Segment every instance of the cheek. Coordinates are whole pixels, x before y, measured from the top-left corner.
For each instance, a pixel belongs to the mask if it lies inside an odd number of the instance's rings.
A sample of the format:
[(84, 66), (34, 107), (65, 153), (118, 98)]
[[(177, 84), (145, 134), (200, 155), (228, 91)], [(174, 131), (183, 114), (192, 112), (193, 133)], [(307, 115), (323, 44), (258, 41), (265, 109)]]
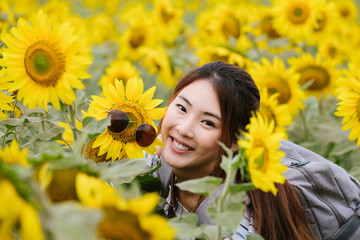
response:
[(202, 148), (205, 150), (212, 152), (218, 151), (218, 150), (220, 147), (220, 145), (216, 142), (220, 141), (220, 133), (214, 133), (210, 134), (198, 134), (199, 138), (197, 140), (200, 145), (201, 143)]

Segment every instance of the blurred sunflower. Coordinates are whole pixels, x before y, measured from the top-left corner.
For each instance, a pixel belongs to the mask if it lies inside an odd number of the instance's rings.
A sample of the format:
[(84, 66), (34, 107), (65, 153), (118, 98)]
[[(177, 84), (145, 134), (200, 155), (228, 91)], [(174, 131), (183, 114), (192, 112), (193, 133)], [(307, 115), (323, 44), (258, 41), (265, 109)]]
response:
[(159, 39), (163, 39), (168, 42), (173, 42), (177, 38), (181, 31), (184, 24), (183, 19), (182, 21), (183, 12), (182, 8), (174, 4), (174, 1), (166, 0), (154, 0), (154, 7), (150, 13), (150, 17), (153, 19), (154, 23), (152, 23), (156, 26), (155, 30), (157, 34)]
[(164, 46), (160, 44), (159, 46), (150, 48), (144, 48), (143, 51), (144, 58), (143, 59), (143, 66), (148, 69), (150, 74), (157, 74), (157, 81), (164, 83), (168, 87), (174, 87), (182, 73), (173, 63)]
[(99, 83), (97, 83), (101, 86), (106, 85), (110, 83), (114, 85), (116, 79), (123, 80), (124, 84), (126, 84), (128, 79), (133, 77), (137, 77), (139, 76), (139, 72), (137, 71), (135, 66), (128, 60), (117, 59), (111, 63), (109, 67), (105, 69), (106, 73), (106, 74), (101, 77)]
[(241, 51), (245, 51), (252, 47), (252, 44), (246, 35), (247, 32), (251, 32), (251, 28), (249, 24), (249, 15), (246, 10), (247, 6), (245, 2), (244, 5), (226, 4), (219, 2), (208, 10), (200, 12), (196, 20), (196, 26), (199, 30), (197, 34), (194, 37), (194, 42), (195, 46), (213, 45), (220, 44), (229, 44), (229, 39), (234, 39), (236, 47)]
[[(164, 101), (160, 99), (152, 99), (156, 88), (155, 86), (143, 93), (144, 87), (142, 79), (135, 77), (129, 79), (125, 89), (121, 80), (116, 80), (114, 85), (110, 84), (102, 86), (105, 98), (94, 96), (90, 103), (88, 112), (84, 114), (84, 117), (88, 116), (96, 118), (98, 120), (105, 119), (110, 113), (110, 118), (113, 114), (118, 114), (118, 126), (112, 124), (107, 128), (105, 132), (98, 136), (93, 144), (93, 148), (100, 147), (98, 154), (99, 156), (107, 153), (106, 158), (110, 158), (113, 160), (124, 158), (144, 158), (143, 149), (149, 154), (153, 155), (156, 151), (155, 145), (162, 145), (161, 141), (155, 137), (150, 145), (146, 144), (140, 144), (140, 139), (137, 139), (137, 130), (142, 124), (146, 124), (154, 130), (150, 133), (156, 135), (157, 128), (152, 119), (162, 119), (166, 108), (155, 108)], [(124, 127), (120, 117), (127, 117), (127, 123)], [(117, 128), (122, 128), (121, 130)]]
[(348, 73), (346, 77), (342, 77), (339, 84), (337, 91), (338, 106), (334, 114), (339, 117), (343, 117), (342, 122), (343, 126), (341, 130), (346, 131), (351, 129), (350, 133), (348, 137), (351, 141), (357, 140), (357, 145), (360, 146), (360, 85), (360, 73), (356, 70), (357, 77), (354, 77), (354, 73)]
[(286, 132), (286, 126), (288, 126), (292, 124), (293, 118), (289, 110), (289, 106), (286, 104), (278, 104), (277, 96), (279, 94), (277, 93), (270, 95), (265, 87), (260, 92), (260, 97), (261, 95), (259, 114), (260, 114), (269, 121), (273, 121), (274, 123), (274, 132), (280, 132), (284, 133), (283, 139), (287, 139), (288, 138)]
[(116, 24), (111, 17), (111, 16), (104, 14), (93, 14), (86, 20), (88, 32), (91, 32), (86, 36), (89, 38), (89, 42), (95, 44), (101, 44), (105, 42), (106, 41), (115, 39), (118, 33), (117, 32), (117, 28)]
[(15, 233), (19, 239), (27, 240), (34, 239), (41, 240), (45, 240), (39, 217), (37, 211), (29, 203), (25, 201), (20, 197), (12, 183), (6, 179), (0, 177), (0, 196), (2, 196), (0, 199), (0, 203), (2, 207), (0, 209), (0, 239), (5, 240), (10, 240), (14, 239)]
[[(12, 108), (10, 104), (14, 101), (13, 96), (10, 96), (2, 92), (0, 92), (0, 120), (6, 120), (7, 118), (7, 116), (6, 111), (10, 111), (13, 110), (13, 106)], [(4, 111), (6, 112), (3, 112)]]
[(321, 44), (318, 45), (318, 53), (322, 58), (332, 60), (338, 65), (340, 65), (347, 61), (349, 57), (349, 55), (353, 50), (352, 48), (351, 50), (351, 46), (347, 45), (343, 42), (341, 38), (334, 38), (333, 35), (330, 35), (325, 38), (323, 38)]
[(28, 166), (29, 164), (27, 160), (28, 149), (26, 148), (20, 150), (19, 146), (16, 140), (14, 139), (13, 139), (9, 147), (7, 144), (4, 149), (5, 150), (0, 150), (0, 161), (7, 163), (18, 163), (25, 166)]
[(339, 24), (339, 17), (337, 13), (335, 8), (335, 4), (332, 2), (328, 2), (328, 1), (323, 4), (323, 5), (321, 9), (319, 9), (318, 14), (316, 17), (316, 22), (313, 27), (312, 29), (312, 33), (306, 38), (307, 43), (311, 44), (312, 45), (319, 45), (322, 43), (323, 39), (331, 35), (332, 35), (334, 26), (335, 24)]
[(23, 98), (24, 105), (29, 105), (29, 109), (34, 109), (38, 106), (47, 110), (49, 100), (55, 108), (60, 110), (60, 105), (59, 98), (66, 104), (70, 105), (77, 99), (71, 87), (83, 89), (85, 85), (79, 80), (91, 77), (85, 70), (87, 66), (91, 63), (91, 58), (80, 55), (81, 43), (73, 34), (74, 30), (69, 23), (58, 24), (53, 26), (49, 25), (47, 16), (40, 10), (36, 15), (36, 17), (32, 25), (21, 18), (18, 21), (17, 27), (13, 27), (5, 37), (3, 42), (9, 47), (4, 49), (2, 58), (0, 64), (6, 68), (6, 74), (4, 77), (10, 83), (9, 90), (11, 92), (18, 90), (17, 97), (21, 101)]
[(103, 239), (123, 239), (146, 240), (166, 240), (175, 239), (175, 230), (167, 224), (167, 219), (159, 215), (152, 213), (155, 209), (159, 201), (159, 197), (157, 193), (147, 193), (138, 198), (126, 200), (116, 195), (114, 188), (99, 179), (80, 173), (77, 178), (76, 182), (78, 195), (81, 202), (87, 206), (103, 209), (104, 215), (97, 228), (99, 237)]
[(310, 35), (314, 26), (316, 26), (316, 19), (318, 15), (318, 10), (323, 6), (324, 2), (323, 0), (274, 0), (273, 3), (274, 16), (273, 21), (273, 25), (275, 30), (282, 35), (287, 37), (296, 42), (307, 39)]
[(315, 58), (309, 53), (305, 53), (299, 57), (295, 57), (288, 59), (289, 64), (296, 69), (297, 72), (301, 74), (300, 80), (300, 84), (304, 85), (311, 81), (314, 81), (305, 89), (305, 93), (309, 96), (314, 96), (321, 100), (321, 96), (327, 100), (328, 94), (334, 96), (335, 92), (335, 88), (337, 85), (337, 80), (339, 76), (339, 71), (336, 67), (336, 62), (329, 60), (323, 60), (319, 54)]
[(287, 171), (287, 167), (280, 162), (281, 158), (285, 157), (285, 153), (279, 150), (281, 140), (283, 136), (283, 132), (274, 132), (274, 128), (275, 126), (274, 121), (268, 121), (266, 117), (259, 115), (257, 117), (253, 116), (250, 120), (250, 124), (245, 128), (249, 131), (244, 133), (245, 139), (237, 141), (239, 146), (245, 149), (247, 160), (247, 166), (251, 180), (255, 187), (265, 192), (271, 191), (275, 195), (278, 193), (274, 183), (278, 183), (283, 184), (286, 180), (282, 173)]
[(340, 17), (344, 22), (344, 23), (357, 25), (358, 23), (358, 8), (353, 0), (331, 0), (331, 2), (334, 2), (336, 7), (336, 11), (339, 13)]
[[(58, 122), (58, 124), (59, 126), (64, 128), (65, 129), (62, 135), (62, 139), (64, 140), (56, 140), (58, 143), (66, 145), (67, 148), (69, 143), (69, 145), (73, 145), (73, 133), (68, 123), (60, 122)], [(79, 130), (83, 128), (83, 127), (82, 123), (78, 120), (76, 118), (76, 122), (75, 124), (77, 129)]]
[(266, 87), (270, 94), (278, 93), (278, 97), (277, 97), (279, 104), (287, 104), (291, 106), (290, 111), (293, 115), (297, 115), (300, 111), (300, 110), (304, 109), (304, 105), (302, 101), (306, 99), (306, 95), (304, 91), (300, 88), (300, 74), (295, 72), (295, 68), (290, 68), (286, 69), (283, 62), (279, 57), (274, 57), (272, 64), (267, 58), (262, 58), (260, 63), (254, 62), (250, 67), (249, 71), (255, 82), (260, 88)]
[[(136, 3), (138, 4), (131, 5), (131, 7), (125, 8), (121, 13), (119, 21), (123, 24), (127, 25), (126, 29), (119, 35), (118, 42), (120, 47), (118, 53), (118, 57), (121, 59), (129, 59), (133, 61), (139, 60), (142, 56), (142, 49), (145, 47), (152, 47), (156, 42), (157, 38), (154, 27), (147, 11), (142, 4)], [(135, 19), (134, 16), (138, 16)]]

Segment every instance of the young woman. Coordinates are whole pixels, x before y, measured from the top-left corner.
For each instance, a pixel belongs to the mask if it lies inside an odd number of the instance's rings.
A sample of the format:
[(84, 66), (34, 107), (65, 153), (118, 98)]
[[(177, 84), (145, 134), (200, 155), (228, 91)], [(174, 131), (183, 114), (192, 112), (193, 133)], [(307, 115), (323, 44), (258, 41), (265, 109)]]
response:
[[(196, 194), (178, 189), (174, 183), (199, 178), (209, 175), (226, 178), (224, 171), (220, 167), (221, 157), (224, 153), (223, 149), (216, 142), (220, 141), (233, 150), (237, 151), (236, 136), (240, 131), (245, 131), (245, 127), (249, 122), (252, 113), (259, 109), (260, 94), (251, 76), (244, 70), (236, 66), (221, 62), (213, 62), (204, 65), (188, 73), (179, 81), (170, 98), (167, 111), (159, 126), (159, 130), (165, 146), (158, 151), (157, 155), (161, 156), (162, 166), (157, 172), (162, 182), (162, 197), (167, 198), (170, 203), (165, 212), (171, 217), (195, 212), (199, 218), (199, 224), (205, 223), (212, 224), (211, 220), (206, 214), (208, 199)], [(237, 230), (243, 235), (250, 232), (255, 232), (261, 235), (267, 240), (276, 240), (280, 239), (295, 240), (300, 239), (305, 240), (314, 238), (296, 195), (288, 182), (282, 185), (277, 185), (278, 191), (277, 196), (257, 190), (249, 191), (249, 204), (247, 204), (247, 216)]]

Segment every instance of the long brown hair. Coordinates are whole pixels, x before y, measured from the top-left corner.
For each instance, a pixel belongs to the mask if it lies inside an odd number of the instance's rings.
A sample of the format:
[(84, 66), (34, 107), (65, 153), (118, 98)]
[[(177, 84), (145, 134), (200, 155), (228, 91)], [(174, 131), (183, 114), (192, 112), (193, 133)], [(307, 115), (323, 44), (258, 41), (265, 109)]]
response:
[[(191, 71), (180, 80), (174, 89), (172, 95), (170, 96), (168, 104), (172, 102), (182, 89), (194, 82), (203, 79), (208, 79), (212, 83), (217, 95), (221, 110), (222, 122), (222, 134), (220, 139), (228, 148), (237, 140), (237, 136), (242, 132), (250, 121), (251, 113), (259, 110), (260, 98), (259, 90), (250, 75), (244, 70), (234, 65), (222, 62), (211, 62)], [(278, 190), (277, 196), (257, 190), (249, 192), (249, 196), (251, 200), (250, 210), (252, 211), (258, 232), (268, 240), (272, 240), (285, 239), (289, 240), (304, 239), (313, 239), (313, 235), (296, 195), (290, 184), (286, 183), (282, 185), (277, 184)], [(210, 175), (225, 178), (225, 173), (220, 167), (221, 156), (226, 153), (221, 148), (217, 157), (217, 164)], [(173, 191), (171, 203), (175, 203), (174, 198), (177, 189), (174, 185), (174, 181), (171, 181)], [(174, 216), (174, 209), (170, 207), (169, 212), (169, 216)], [(205, 197), (201, 197), (196, 207), (197, 208)], [(160, 120), (159, 131), (160, 131), (162, 122)], [(242, 181), (240, 176), (237, 181)]]

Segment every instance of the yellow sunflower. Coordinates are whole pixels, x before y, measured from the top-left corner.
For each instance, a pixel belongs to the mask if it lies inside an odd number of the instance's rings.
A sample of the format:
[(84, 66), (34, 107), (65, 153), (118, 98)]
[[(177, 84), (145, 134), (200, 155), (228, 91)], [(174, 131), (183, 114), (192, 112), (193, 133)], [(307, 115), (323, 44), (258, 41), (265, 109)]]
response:
[(109, 67), (105, 69), (106, 73), (106, 74), (101, 77), (99, 83), (97, 83), (101, 86), (106, 85), (109, 83), (113, 84), (115, 83), (115, 79), (123, 80), (124, 84), (126, 84), (128, 79), (133, 77), (137, 77), (139, 76), (139, 72), (137, 71), (135, 66), (128, 60), (117, 59), (111, 63)]
[[(133, 61), (138, 60), (142, 57), (142, 49), (145, 47), (151, 47), (155, 45), (157, 38), (154, 27), (152, 24), (151, 18), (149, 18), (148, 13), (144, 7), (144, 6), (140, 4), (135, 5), (125, 9), (120, 16), (120, 22), (127, 25), (125, 30), (119, 35), (118, 42), (120, 47), (118, 53), (118, 57), (122, 59), (129, 59)], [(138, 16), (135, 19), (134, 16)]]
[(89, 176), (79, 172), (76, 182), (77, 190), (80, 201), (85, 205), (91, 207), (99, 208), (104, 211), (104, 215), (97, 228), (99, 237), (106, 239), (123, 239), (146, 240), (168, 240), (175, 239), (175, 230), (167, 224), (167, 219), (159, 215), (152, 213), (155, 209), (159, 201), (159, 197), (157, 193), (147, 193), (138, 198), (126, 200), (116, 194), (115, 189), (106, 183), (94, 177)]
[(319, 45), (322, 43), (323, 39), (327, 37), (333, 33), (333, 29), (335, 24), (339, 24), (339, 16), (336, 11), (334, 2), (328, 2), (327, 0), (319, 10), (316, 18), (316, 22), (313, 27), (312, 29), (312, 33), (306, 38), (307, 43), (311, 44), (312, 45)]
[(223, 44), (229, 44), (229, 39), (234, 39), (237, 48), (241, 51), (245, 51), (252, 47), (252, 44), (246, 35), (246, 33), (251, 31), (251, 28), (249, 24), (249, 15), (246, 10), (247, 5), (241, 6), (231, 4), (219, 3), (207, 10), (200, 13), (196, 20), (196, 25), (199, 30), (197, 34), (194, 37), (194, 44), (197, 46)]
[(305, 40), (311, 33), (314, 26), (316, 26), (316, 20), (318, 15), (318, 11), (324, 3), (322, 0), (273, 0), (273, 6), (274, 14), (273, 25), (275, 30), (282, 35), (285, 36), (294, 41)]
[[(14, 98), (13, 96), (10, 96), (2, 92), (0, 92), (0, 120), (6, 120), (7, 118), (7, 116), (6, 111), (10, 111), (14, 109), (9, 104), (13, 102)], [(4, 111), (6, 112), (3, 112)]]
[(300, 81), (301, 86), (302, 85), (306, 84), (310, 81), (314, 81), (305, 89), (305, 93), (310, 96), (314, 96), (321, 100), (321, 96), (327, 100), (328, 94), (334, 96), (335, 92), (335, 88), (337, 84), (337, 80), (340, 73), (338, 69), (336, 69), (336, 62), (329, 60), (323, 60), (319, 54), (314, 58), (310, 53), (305, 53), (299, 57), (295, 57), (288, 59), (289, 64), (296, 69), (297, 72), (301, 74)]
[(92, 34), (88, 34), (89, 41), (94, 44), (101, 44), (105, 42), (106, 41), (115, 39), (117, 35), (117, 30), (116, 32), (117, 27), (115, 22), (114, 21), (111, 17), (111, 16), (104, 14), (94, 14), (89, 17), (86, 22), (88, 31), (88, 32)]
[(154, 21), (154, 26), (156, 26), (155, 30), (157, 34), (159, 39), (163, 39), (168, 42), (172, 42), (179, 36), (182, 27), (184, 23), (182, 19), (183, 14), (183, 10), (176, 5), (174, 1), (166, 0), (154, 0), (154, 7), (150, 13), (152, 15), (150, 16)]
[(20, 197), (12, 183), (6, 179), (0, 179), (0, 196), (1, 194), (0, 202), (1, 206), (0, 211), (0, 239), (6, 240), (10, 240), (14, 239), (14, 232), (18, 238), (26, 240), (30, 239), (45, 240), (45, 239), (38, 214), (34, 207)]
[(49, 26), (47, 16), (40, 10), (37, 14), (32, 26), (22, 18), (18, 19), (17, 27), (13, 27), (5, 37), (4, 42), (7, 46), (3, 52), (3, 57), (0, 62), (2, 66), (6, 67), (5, 77), (10, 84), (9, 91), (12, 92), (18, 90), (17, 97), (21, 101), (23, 98), (24, 105), (28, 105), (30, 109), (34, 109), (38, 106), (47, 110), (49, 100), (56, 109), (60, 110), (59, 98), (66, 104), (71, 105), (76, 99), (75, 95), (72, 88), (84, 89), (84, 84), (79, 80), (91, 77), (85, 70), (87, 66), (91, 63), (91, 59), (78, 54), (82, 45), (80, 40), (72, 34), (74, 30), (69, 23), (64, 23), (60, 25)]
[(273, 121), (275, 127), (274, 131), (276, 132), (280, 132), (284, 133), (283, 139), (287, 139), (288, 138), (286, 132), (286, 126), (288, 126), (292, 124), (293, 118), (289, 110), (289, 105), (285, 104), (279, 104), (278, 101), (277, 96), (278, 98), (278, 93), (270, 95), (267, 90), (268, 89), (264, 88), (260, 90), (260, 96), (261, 96), (259, 113), (258, 114), (262, 115), (262, 116), (270, 121)]
[(325, 38), (323, 38), (321, 44), (318, 45), (318, 54), (323, 58), (327, 59), (332, 60), (338, 65), (340, 65), (347, 61), (349, 57), (349, 55), (353, 50), (351, 47), (344, 43), (348, 42), (348, 40), (346, 40), (346, 42), (339, 38), (335, 38), (331, 35), (329, 35)]
[[(155, 145), (162, 145), (161, 141), (155, 137), (157, 128), (153, 120), (162, 119), (166, 108), (155, 108), (164, 101), (160, 99), (152, 99), (156, 88), (155, 86), (143, 93), (144, 87), (142, 79), (137, 77), (128, 79), (125, 90), (121, 80), (116, 80), (114, 84), (103, 85), (104, 98), (96, 96), (92, 96), (93, 99), (90, 104), (88, 112), (83, 117), (89, 116), (100, 120), (110, 116), (111, 120), (111, 125), (109, 125), (105, 132), (98, 136), (93, 144), (93, 148), (100, 147), (98, 154), (99, 156), (107, 153), (107, 158), (114, 160), (124, 158), (144, 158), (143, 149), (152, 156), (156, 151)], [(141, 135), (137, 135), (138, 131), (141, 126), (146, 126), (150, 127), (144, 133), (148, 133), (155, 138), (145, 144), (141, 144)], [(119, 121), (115, 122), (116, 118)]]
[(143, 66), (148, 70), (150, 74), (157, 74), (156, 81), (164, 83), (168, 87), (174, 87), (182, 74), (182, 73), (178, 67), (174, 65), (164, 46), (160, 45), (152, 48), (144, 48), (143, 51), (144, 58), (143, 59)]
[(295, 72), (295, 68), (290, 68), (286, 69), (283, 62), (279, 57), (274, 57), (272, 64), (267, 58), (262, 58), (261, 63), (254, 62), (250, 67), (249, 71), (255, 82), (260, 88), (266, 87), (270, 94), (278, 93), (278, 97), (277, 97), (279, 104), (287, 104), (291, 106), (290, 111), (293, 115), (296, 115), (305, 107), (302, 101), (306, 99), (306, 95), (304, 91), (300, 88), (300, 74)]
[(336, 7), (336, 9), (344, 23), (351, 24), (358, 24), (358, 8), (353, 0), (331, 0), (331, 2), (334, 2)]
[(274, 132), (274, 121), (268, 121), (266, 117), (263, 118), (260, 114), (257, 117), (253, 116), (250, 121), (250, 124), (245, 128), (249, 131), (244, 134), (245, 139), (237, 141), (239, 146), (245, 149), (247, 160), (248, 161), (247, 165), (251, 180), (255, 187), (260, 189), (265, 192), (271, 191), (275, 195), (278, 193), (274, 183), (278, 183), (283, 184), (286, 180), (282, 173), (287, 171), (287, 167), (280, 162), (281, 158), (285, 157), (285, 153), (279, 150), (281, 140), (284, 134), (280, 132)]
[(350, 133), (348, 137), (351, 141), (357, 140), (357, 145), (360, 146), (360, 72), (356, 71), (358, 77), (354, 77), (354, 73), (349, 74), (345, 77), (341, 78), (337, 92), (338, 106), (334, 114), (339, 117), (343, 117), (342, 122), (343, 125), (342, 130), (346, 131), (351, 129)]
[(13, 139), (9, 147), (7, 144), (4, 149), (5, 150), (0, 150), (0, 159), (2, 162), (9, 163), (18, 163), (25, 166), (28, 166), (29, 164), (27, 160), (27, 156), (28, 152), (27, 148), (20, 150), (19, 146), (16, 140), (14, 139)]

